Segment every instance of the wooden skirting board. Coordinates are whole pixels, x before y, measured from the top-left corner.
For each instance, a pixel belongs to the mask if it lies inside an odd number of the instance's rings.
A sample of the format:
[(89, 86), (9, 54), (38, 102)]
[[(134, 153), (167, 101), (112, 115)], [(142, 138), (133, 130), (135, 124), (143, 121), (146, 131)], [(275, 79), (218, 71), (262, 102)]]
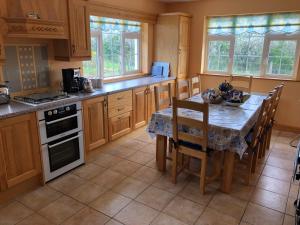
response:
[(291, 132), (300, 133), (300, 127), (294, 127), (280, 124), (276, 124), (275, 123), (274, 128), (281, 131), (286, 131)]

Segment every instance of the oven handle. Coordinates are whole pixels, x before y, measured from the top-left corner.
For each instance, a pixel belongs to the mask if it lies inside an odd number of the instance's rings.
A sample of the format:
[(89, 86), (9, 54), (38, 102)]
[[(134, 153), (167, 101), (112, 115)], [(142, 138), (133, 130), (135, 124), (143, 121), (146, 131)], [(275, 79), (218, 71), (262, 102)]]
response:
[(79, 116), (81, 115), (78, 113), (70, 116), (65, 117), (55, 120), (49, 122), (45, 122), (46, 124), (47, 125), (48, 125), (58, 122), (68, 119)]
[(48, 148), (53, 148), (57, 146), (67, 142), (74, 139), (78, 138), (83, 135), (81, 134), (78, 135), (73, 137), (72, 137), (58, 143), (52, 145), (48, 145)]

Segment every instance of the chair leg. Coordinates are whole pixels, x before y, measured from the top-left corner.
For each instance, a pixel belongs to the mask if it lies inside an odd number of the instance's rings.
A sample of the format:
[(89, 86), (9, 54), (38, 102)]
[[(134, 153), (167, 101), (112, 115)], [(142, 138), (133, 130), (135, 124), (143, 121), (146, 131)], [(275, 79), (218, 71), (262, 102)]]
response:
[(268, 146), (267, 141), (268, 137), (268, 133), (267, 132), (264, 134), (263, 141), (263, 151), (262, 156), (265, 157), (267, 149), (267, 144)]
[(173, 143), (171, 138), (169, 138), (169, 153), (171, 153), (173, 148)]
[(272, 133), (272, 128), (270, 129), (269, 130), (267, 134), (267, 144), (266, 148), (269, 149), (270, 149), (270, 145)]
[(249, 185), (250, 184), (250, 180), (252, 171), (253, 161), (254, 155), (253, 151), (251, 151), (248, 156), (249, 158), (248, 157), (247, 168), (245, 182), (246, 185)]
[(259, 144), (258, 151), (258, 159), (261, 159), (263, 156), (263, 145), (264, 147), (263, 142), (265, 141), (263, 141)]
[(201, 194), (205, 194), (205, 190), (206, 176), (206, 171), (207, 161), (207, 157), (205, 153), (204, 154), (201, 160), (201, 164), (200, 179), (200, 190)]
[(178, 150), (176, 149), (175, 148), (172, 152), (172, 181), (175, 185), (177, 182), (177, 175), (178, 159)]
[(258, 150), (254, 152), (253, 155), (252, 164), (251, 168), (251, 172), (254, 173), (256, 172), (256, 168), (258, 159), (258, 152), (260, 147), (258, 145), (257, 149)]

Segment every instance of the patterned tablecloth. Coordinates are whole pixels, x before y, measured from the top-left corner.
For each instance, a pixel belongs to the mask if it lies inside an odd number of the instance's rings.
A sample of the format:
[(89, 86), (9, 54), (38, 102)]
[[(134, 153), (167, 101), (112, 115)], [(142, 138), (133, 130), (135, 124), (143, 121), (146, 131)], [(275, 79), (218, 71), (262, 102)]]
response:
[[(209, 148), (222, 151), (225, 150), (235, 151), (241, 158), (248, 146), (244, 138), (255, 124), (265, 95), (256, 93), (251, 95), (249, 99), (245, 103), (238, 107), (227, 106), (224, 104), (209, 104)], [(148, 125), (147, 130), (151, 137), (155, 137), (157, 135), (161, 135), (169, 137), (172, 137), (172, 108), (169, 108), (153, 113), (150, 123)], [(195, 118), (200, 120), (204, 119), (202, 113), (197, 112), (185, 109), (179, 109), (178, 114), (185, 117)], [(180, 127), (181, 130), (195, 135), (201, 131), (191, 127)], [(188, 99), (189, 101), (200, 102), (204, 102), (200, 94)]]

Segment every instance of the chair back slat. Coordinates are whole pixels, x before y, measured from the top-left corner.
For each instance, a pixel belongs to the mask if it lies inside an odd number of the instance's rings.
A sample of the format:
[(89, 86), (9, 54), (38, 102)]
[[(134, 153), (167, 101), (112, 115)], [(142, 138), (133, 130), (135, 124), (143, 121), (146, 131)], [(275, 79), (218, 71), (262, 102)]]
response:
[(195, 121), (195, 119), (192, 119), (184, 117), (177, 117), (177, 120), (178, 124), (179, 124), (191, 127), (196, 126), (202, 129), (204, 125), (201, 121)]
[(200, 145), (205, 147), (206, 149), (207, 145), (206, 139), (205, 137), (197, 136), (189, 134), (182, 132), (178, 132), (178, 139), (181, 140), (191, 143)]
[(169, 107), (171, 104), (171, 83), (160, 86), (156, 86), (154, 87), (155, 101), (155, 107), (156, 111), (158, 111), (165, 108)]
[(253, 77), (251, 76), (235, 76), (231, 75), (229, 81), (234, 87), (236, 89), (241, 90), (241, 91), (250, 93), (251, 92), (252, 84)]
[(253, 149), (257, 147), (261, 139), (267, 122), (271, 107), (272, 107), (272, 101), (274, 96), (269, 96), (265, 99), (264, 99), (262, 104), (258, 118), (254, 127), (252, 142), (250, 143), (250, 147)]
[[(200, 103), (181, 100), (177, 100), (177, 98), (173, 98), (173, 139), (177, 144), (179, 140), (189, 142), (193, 144), (201, 145), (203, 151), (206, 151), (208, 143), (208, 103)], [(203, 117), (202, 121), (191, 118), (188, 118), (181, 116), (178, 115), (178, 109), (185, 109), (192, 110), (197, 112), (202, 113)], [(180, 125), (187, 125), (190, 127), (188, 128), (193, 128), (199, 130), (199, 134), (195, 135), (189, 134), (178, 130)]]
[(177, 83), (177, 87), (176, 94), (177, 92), (177, 97), (179, 100), (183, 100), (189, 98), (190, 96), (190, 84), (188, 80), (178, 80)]
[(281, 96), (283, 89), (284, 85), (282, 84), (280, 85), (275, 87), (274, 91), (276, 92), (275, 94), (276, 96), (273, 102), (272, 107), (270, 118), (271, 122), (274, 120), (277, 110), (281, 97)]
[(201, 82), (200, 75), (196, 75), (198, 76), (191, 77), (189, 83), (190, 81), (190, 96), (193, 96), (201, 93)]

